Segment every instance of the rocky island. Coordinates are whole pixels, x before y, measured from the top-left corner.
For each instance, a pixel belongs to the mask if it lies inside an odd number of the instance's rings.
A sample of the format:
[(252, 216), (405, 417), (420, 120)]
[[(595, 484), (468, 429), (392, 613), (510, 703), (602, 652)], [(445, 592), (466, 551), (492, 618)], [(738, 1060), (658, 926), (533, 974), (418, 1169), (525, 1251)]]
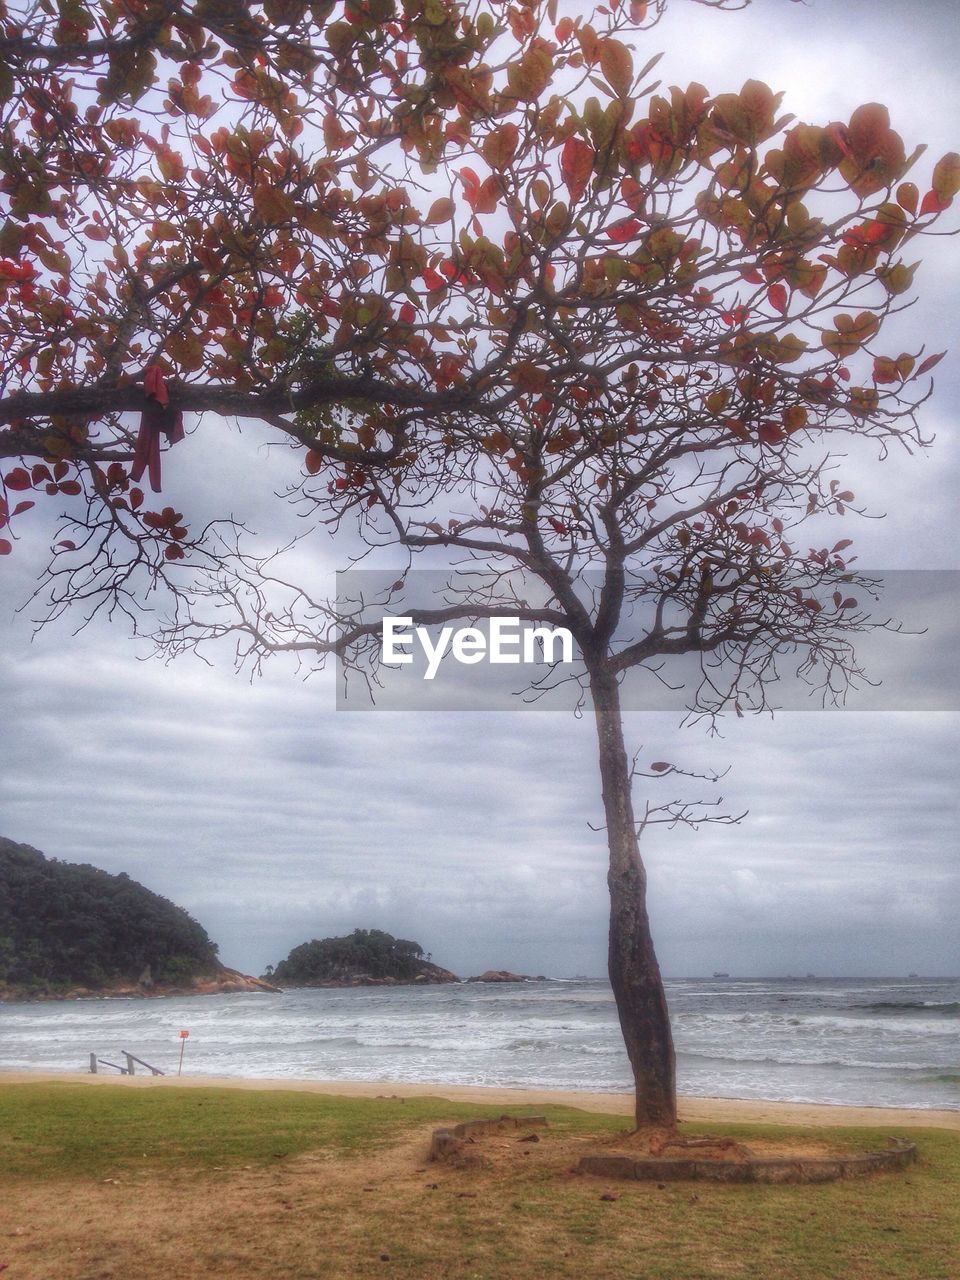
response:
[(533, 976), (517, 974), (506, 970), (487, 970), (481, 974), (467, 979), (468, 983), (517, 983), (533, 981), (545, 981), (544, 975)]
[(0, 1001), (60, 1000), (98, 997), (119, 998), (279, 990), (269, 982), (226, 968), (217, 958), (217, 947), (202, 926), (181, 908), (123, 874), (114, 875), (93, 866), (50, 859), (33, 847), (0, 838)]
[(384, 931), (356, 929), (351, 935), (312, 940), (293, 948), (285, 960), (265, 973), (264, 980), (286, 987), (338, 987), (412, 985), (430, 985), (460, 982), (457, 975), (432, 963), (419, 943), (394, 937)]

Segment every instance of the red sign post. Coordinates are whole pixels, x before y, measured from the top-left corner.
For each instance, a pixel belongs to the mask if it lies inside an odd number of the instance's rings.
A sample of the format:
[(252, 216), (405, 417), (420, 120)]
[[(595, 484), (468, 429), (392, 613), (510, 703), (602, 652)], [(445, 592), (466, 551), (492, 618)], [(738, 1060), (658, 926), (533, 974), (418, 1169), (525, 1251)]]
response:
[(179, 1034), (181, 1046), (178, 1070), (178, 1076), (181, 1076), (184, 1052), (186, 1041), (190, 1034), (188, 1030), (181, 1030)]

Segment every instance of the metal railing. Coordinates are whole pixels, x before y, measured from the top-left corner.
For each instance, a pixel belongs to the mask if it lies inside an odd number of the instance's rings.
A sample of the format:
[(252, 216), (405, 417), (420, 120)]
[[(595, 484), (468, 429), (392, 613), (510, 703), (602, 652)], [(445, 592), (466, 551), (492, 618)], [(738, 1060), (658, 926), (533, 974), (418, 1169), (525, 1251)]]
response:
[(121, 1051), (126, 1061), (126, 1067), (99, 1057), (94, 1052), (90, 1052), (90, 1073), (97, 1074), (100, 1065), (114, 1069), (123, 1075), (135, 1076), (135, 1065), (139, 1065), (151, 1072), (153, 1076), (161, 1076), (166, 1075), (164, 1071), (125, 1051)]

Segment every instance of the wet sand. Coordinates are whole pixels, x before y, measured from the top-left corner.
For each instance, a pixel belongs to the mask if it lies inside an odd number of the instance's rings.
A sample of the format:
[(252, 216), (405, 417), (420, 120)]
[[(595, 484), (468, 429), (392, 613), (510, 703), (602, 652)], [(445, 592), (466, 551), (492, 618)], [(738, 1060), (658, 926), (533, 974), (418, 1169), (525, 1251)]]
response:
[[(434, 1097), (493, 1106), (571, 1106), (588, 1112), (632, 1116), (632, 1095), (567, 1090), (521, 1089), (429, 1083), (298, 1080), (199, 1076), (121, 1076), (115, 1073), (47, 1072), (0, 1072), (0, 1086), (27, 1083), (59, 1082), (84, 1085), (112, 1084), (132, 1088), (167, 1088), (216, 1087), (255, 1090), (282, 1090), (354, 1097)], [(960, 1131), (960, 1111), (848, 1106), (719, 1098), (680, 1098), (680, 1121), (728, 1123), (762, 1123), (807, 1126), (832, 1126), (917, 1128), (926, 1127)]]

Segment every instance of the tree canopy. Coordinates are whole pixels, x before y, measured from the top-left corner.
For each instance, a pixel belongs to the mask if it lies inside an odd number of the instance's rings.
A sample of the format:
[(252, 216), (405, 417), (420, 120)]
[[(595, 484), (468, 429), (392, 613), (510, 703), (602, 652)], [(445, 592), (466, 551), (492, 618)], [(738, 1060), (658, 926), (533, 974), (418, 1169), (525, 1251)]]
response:
[(60, 989), (71, 986), (101, 987), (117, 981), (137, 983), (147, 968), (156, 982), (181, 982), (220, 971), (216, 947), (202, 927), (181, 908), (123, 874), (114, 875), (87, 864), (72, 864), (48, 858), (33, 848), (0, 838), (0, 984), (26, 991)]
[(412, 981), (437, 967), (426, 964), (422, 947), (418, 942), (395, 938), (382, 930), (355, 929), (351, 935), (312, 940), (294, 947), (286, 958), (279, 963), (270, 975), (271, 981), (301, 985), (334, 982), (346, 982), (361, 979)]
[[(446, 505), (430, 496), (488, 470), (536, 479), (539, 530), (553, 553), (576, 549), (584, 494), (616, 481), (609, 453), (625, 447), (659, 459), (714, 453), (778, 462), (824, 428), (891, 437), (922, 393), (931, 358), (878, 346), (879, 325), (910, 291), (915, 264), (902, 257), (909, 240), (936, 222), (960, 185), (960, 160), (944, 156), (921, 187), (903, 179), (913, 163), (882, 106), (866, 105), (850, 121), (811, 125), (780, 115), (780, 96), (757, 82), (715, 97), (699, 84), (651, 95), (653, 59), (637, 53), (639, 33), (661, 6), (632, 3), (559, 18), (554, 4), (482, 2), (189, 4), (144, 0), (136, 5), (38, 5), (23, 19), (1, 8), (6, 63), (0, 167), (6, 218), (0, 230), (0, 436), (6, 523), (42, 495), (87, 506), (71, 536), (58, 539), (52, 586), (57, 599), (123, 595), (185, 558), (203, 566), (216, 540), (173, 506), (152, 503), (132, 474), (160, 482), (160, 439), (178, 440), (184, 413), (260, 419), (293, 451), (292, 481), (333, 518), (357, 515), (379, 539), (397, 536), (397, 505), (413, 490), (424, 507)], [(509, 538), (518, 516), (494, 501), (457, 522), (461, 540), (485, 552), (482, 528)], [(771, 535), (729, 485), (725, 536), (749, 543)], [(451, 537), (427, 520), (401, 537), (406, 546), (448, 546)], [(140, 449), (129, 413), (141, 415)]]

